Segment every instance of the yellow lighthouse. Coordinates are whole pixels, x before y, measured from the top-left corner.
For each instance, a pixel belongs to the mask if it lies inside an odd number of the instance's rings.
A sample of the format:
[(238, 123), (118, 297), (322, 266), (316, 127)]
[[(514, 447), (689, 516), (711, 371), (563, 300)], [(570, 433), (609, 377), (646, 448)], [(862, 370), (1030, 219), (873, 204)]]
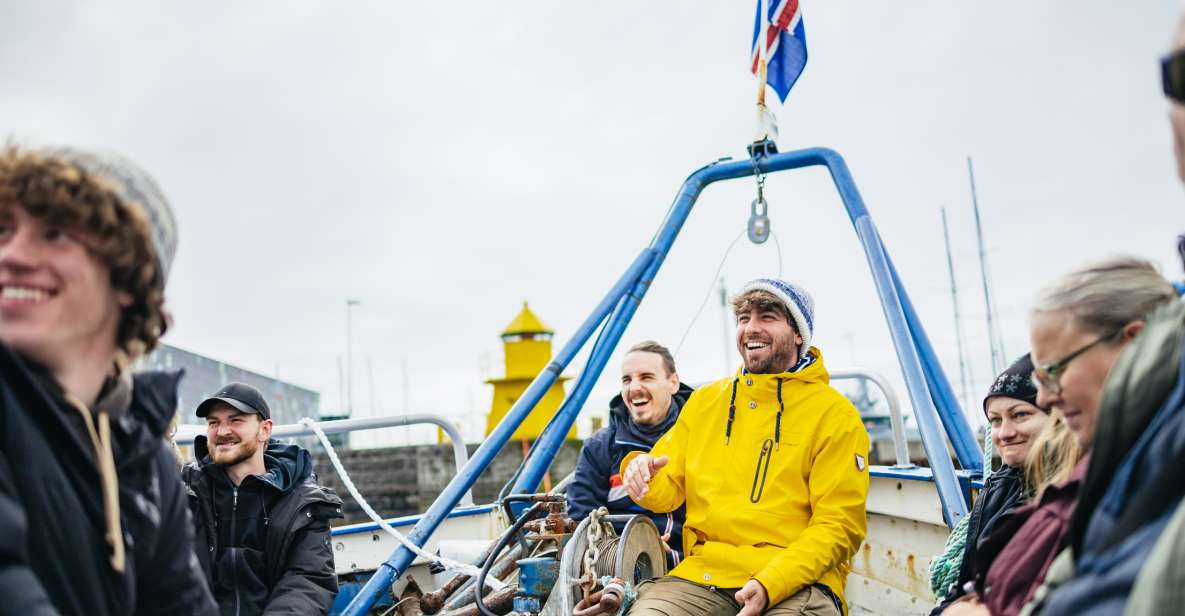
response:
[[(502, 378), (493, 378), (485, 381), (494, 386), (491, 409), (487, 417), (486, 435), (490, 434), (534, 379), (545, 367), (551, 359), (553, 330), (546, 327), (524, 302), (520, 312), (501, 334), (504, 346), (505, 374)], [(512, 435), (512, 439), (534, 439), (538, 437), (565, 397), (562, 382), (569, 378), (561, 376), (551, 387), (530, 414)], [(577, 437), (574, 426), (567, 436), (571, 439)]]

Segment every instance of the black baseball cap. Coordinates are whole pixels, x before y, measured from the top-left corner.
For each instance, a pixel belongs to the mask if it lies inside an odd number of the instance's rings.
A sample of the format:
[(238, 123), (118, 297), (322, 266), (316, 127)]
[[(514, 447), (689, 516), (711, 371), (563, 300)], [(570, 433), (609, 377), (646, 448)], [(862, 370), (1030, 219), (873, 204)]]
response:
[(217, 403), (224, 403), (244, 413), (259, 414), (262, 420), (271, 419), (271, 412), (263, 396), (259, 390), (247, 384), (235, 382), (225, 386), (215, 394), (205, 400), (197, 407), (196, 416), (205, 418)]

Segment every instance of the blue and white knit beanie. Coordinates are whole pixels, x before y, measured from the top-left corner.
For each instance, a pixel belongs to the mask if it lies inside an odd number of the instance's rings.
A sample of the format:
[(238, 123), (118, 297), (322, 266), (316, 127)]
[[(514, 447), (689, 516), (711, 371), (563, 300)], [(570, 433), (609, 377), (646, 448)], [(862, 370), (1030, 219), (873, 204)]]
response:
[(814, 301), (811, 295), (800, 286), (780, 280), (769, 278), (760, 278), (747, 283), (742, 290), (741, 294), (756, 290), (766, 291), (779, 299), (786, 307), (803, 342), (799, 350), (799, 359), (806, 357), (809, 352), (813, 335), (814, 309)]
[(160, 270), (162, 283), (167, 279), (178, 243), (177, 222), (171, 207), (153, 178), (139, 166), (122, 156), (111, 152), (97, 152), (68, 147), (46, 149), (45, 155), (66, 161), (105, 183), (116, 196), (125, 208), (137, 212), (147, 220), (157, 263)]

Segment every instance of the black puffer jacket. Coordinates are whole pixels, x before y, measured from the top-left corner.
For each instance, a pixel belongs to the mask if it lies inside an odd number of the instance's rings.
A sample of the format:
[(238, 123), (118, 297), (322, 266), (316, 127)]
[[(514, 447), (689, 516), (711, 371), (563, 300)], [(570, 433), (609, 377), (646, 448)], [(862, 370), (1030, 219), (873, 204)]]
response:
[(300, 447), (271, 440), (265, 453), (266, 474), (246, 477), (237, 488), (222, 469), (209, 459), (206, 438), (199, 436), (195, 443), (195, 455), (201, 462), (193, 461), (183, 469), (183, 477), (190, 490), (190, 502), (197, 522), (196, 551), (209, 579), (211, 589), (223, 614), (239, 616), (293, 614), (309, 615), (326, 614), (338, 590), (329, 533), (329, 520), (342, 517), (341, 500), (331, 489), (317, 485), (310, 453)]
[(140, 373), (132, 381), (130, 405), (111, 421), (126, 559), (124, 574), (117, 573), (110, 564), (100, 478), (94, 462), (93, 445), (70, 426), (76, 411), (68, 407), (61, 390), (51, 378), (0, 344), (0, 614), (29, 615), (70, 614), (107, 615), (150, 614), (212, 615), (217, 612), (193, 552), (192, 524), (186, 504), (185, 489), (177, 477), (175, 457), (162, 438), (176, 406), (179, 373)]
[(994, 531), (1021, 505), (1025, 504), (1026, 498), (1023, 471), (1018, 467), (1004, 466), (988, 478), (970, 514), (963, 557), (961, 562), (959, 579), (951, 593), (931, 612), (931, 616), (936, 616), (957, 599), (965, 594), (964, 585), (970, 581), (977, 581), (981, 587), (982, 582), (1004, 543), (987, 541)]

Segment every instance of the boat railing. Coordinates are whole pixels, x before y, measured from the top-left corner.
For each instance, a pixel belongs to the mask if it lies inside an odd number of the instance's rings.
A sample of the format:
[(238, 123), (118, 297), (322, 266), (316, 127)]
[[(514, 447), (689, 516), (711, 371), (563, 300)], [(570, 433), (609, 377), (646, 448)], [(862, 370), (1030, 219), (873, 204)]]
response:
[[(332, 420), (317, 423), (325, 434), (347, 433), (357, 431), (385, 428), (428, 424), (437, 426), (443, 430), (451, 442), (458, 474), (465, 467), (469, 460), (467, 448), (459, 430), (455, 424), (442, 416), (431, 414), (408, 414)], [(274, 426), (272, 433), (273, 438), (283, 438), (316, 435), (312, 429), (302, 424), (286, 424)], [(179, 426), (175, 439), (177, 445), (192, 445), (197, 435), (204, 433), (199, 426)], [(463, 495), (459, 504), (469, 506), (474, 504), (471, 490), (467, 490)]]
[(881, 390), (889, 410), (896, 464), (895, 468), (905, 468), (913, 466), (909, 456), (907, 441), (900, 402), (896, 392), (887, 378), (876, 372), (864, 369), (846, 369), (830, 372), (831, 381), (844, 380), (860, 380), (867, 381), (875, 385)]

